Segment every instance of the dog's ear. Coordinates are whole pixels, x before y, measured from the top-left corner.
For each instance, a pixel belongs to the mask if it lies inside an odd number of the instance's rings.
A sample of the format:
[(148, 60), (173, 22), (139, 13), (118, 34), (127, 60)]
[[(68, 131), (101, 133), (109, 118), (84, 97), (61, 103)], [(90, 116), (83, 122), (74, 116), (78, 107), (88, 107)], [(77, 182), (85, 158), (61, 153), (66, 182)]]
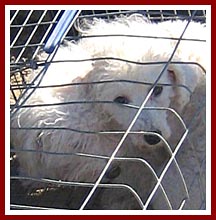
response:
[(168, 75), (171, 81), (174, 86), (173, 88), (175, 96), (173, 100), (179, 112), (181, 112), (184, 107), (190, 100), (191, 94), (192, 94), (199, 83), (201, 78), (201, 75), (203, 75), (203, 71), (201, 70), (199, 66), (191, 64), (171, 64), (168, 68)]

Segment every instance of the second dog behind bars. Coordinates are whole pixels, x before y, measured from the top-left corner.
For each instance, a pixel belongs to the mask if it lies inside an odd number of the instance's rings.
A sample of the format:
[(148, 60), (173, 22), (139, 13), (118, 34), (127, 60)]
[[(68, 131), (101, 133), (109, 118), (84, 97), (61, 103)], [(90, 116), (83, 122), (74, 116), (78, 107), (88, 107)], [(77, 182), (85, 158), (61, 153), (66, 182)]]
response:
[[(135, 15), (119, 17), (109, 21), (100, 19), (84, 20), (77, 25), (81, 38), (76, 42), (67, 42), (59, 48), (54, 58), (54, 62), (49, 65), (40, 86), (59, 85), (37, 89), (11, 119), (11, 142), (17, 152), (20, 175), (38, 178), (48, 178), (56, 180), (90, 183), (95, 183), (101, 174), (109, 159), (117, 147), (120, 147), (108, 169), (102, 179), (101, 183), (121, 184), (117, 188), (113, 186), (105, 189), (96, 190), (95, 195), (88, 203), (87, 208), (94, 204), (93, 208), (100, 209), (178, 209), (184, 204), (183, 209), (200, 209), (205, 208), (205, 108), (197, 116), (193, 117), (200, 109), (205, 98), (205, 78), (204, 69), (206, 65), (205, 40), (205, 27), (199, 23), (191, 22), (183, 35), (184, 39), (200, 39), (200, 41), (182, 40), (177, 48), (178, 39), (187, 25), (187, 21), (169, 21), (156, 24), (149, 21), (141, 15)], [(172, 154), (180, 146), (179, 150), (171, 164), (167, 166)], [(165, 66), (176, 47), (177, 49), (169, 65)], [(41, 53), (40, 60), (46, 60), (46, 53)], [(139, 195), (142, 203), (135, 196), (132, 189)], [(164, 174), (161, 184), (157, 184), (159, 179)], [(144, 101), (144, 108), (137, 114)], [(186, 127), (182, 123), (179, 116), (184, 120)], [(36, 70), (33, 75), (38, 74), (40, 70)], [(188, 135), (186, 128), (190, 125)], [(34, 186), (26, 184), (28, 188)], [(182, 139), (186, 133), (186, 139)]]

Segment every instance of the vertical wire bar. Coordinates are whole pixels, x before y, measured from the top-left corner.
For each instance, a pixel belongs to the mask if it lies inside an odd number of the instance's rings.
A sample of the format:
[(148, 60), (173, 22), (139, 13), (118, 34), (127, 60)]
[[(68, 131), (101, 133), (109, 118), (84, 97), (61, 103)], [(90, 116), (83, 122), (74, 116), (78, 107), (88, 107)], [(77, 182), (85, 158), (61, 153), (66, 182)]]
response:
[(10, 26), (12, 24), (15, 18), (19, 12), (19, 10), (16, 10), (14, 14), (10, 20)]

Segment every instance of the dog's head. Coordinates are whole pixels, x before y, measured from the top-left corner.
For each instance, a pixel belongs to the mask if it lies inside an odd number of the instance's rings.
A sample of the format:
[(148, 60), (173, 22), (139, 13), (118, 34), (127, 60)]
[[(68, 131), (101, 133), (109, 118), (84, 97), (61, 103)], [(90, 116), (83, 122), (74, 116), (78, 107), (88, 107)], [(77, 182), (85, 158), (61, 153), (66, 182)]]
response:
[[(193, 66), (188, 65), (172, 64), (166, 69), (163, 71), (165, 65), (135, 65), (127, 64), (111, 65), (110, 62), (107, 66), (105, 61), (103, 65), (95, 66), (95, 69), (84, 79), (88, 81), (96, 81), (105, 82), (88, 87), (86, 94), (88, 98), (98, 101), (107, 101), (112, 103), (102, 103), (93, 107), (99, 118), (98, 122), (105, 130), (125, 131), (133, 123), (130, 136), (134, 143), (140, 146), (149, 146), (160, 145), (162, 142), (161, 137), (168, 140), (171, 134), (170, 127), (167, 120), (168, 113), (170, 113), (169, 107), (174, 107), (176, 112), (180, 113), (186, 104), (189, 102), (191, 93), (195, 88), (198, 82), (199, 78)], [(157, 84), (153, 86), (160, 74), (161, 76)], [(144, 108), (140, 112), (138, 116), (139, 109), (142, 104)]]
[[(193, 92), (199, 80), (198, 76), (201, 71), (198, 66), (189, 64), (171, 64), (165, 69), (156, 86), (154, 84), (163, 69), (165, 64), (160, 65), (155, 63), (158, 61), (162, 61), (166, 62), (170, 57), (171, 53), (174, 49), (172, 41), (161, 39), (154, 40), (150, 38), (106, 37), (99, 38), (85, 38), (81, 40), (80, 45), (88, 50), (93, 57), (108, 57), (124, 59), (132, 61), (155, 62), (154, 65), (138, 65), (127, 62), (122, 62), (106, 60), (95, 62), (94, 69), (85, 77), (87, 81), (99, 81), (114, 80), (112, 82), (89, 86), (86, 93), (89, 98), (99, 101), (107, 101), (114, 102), (107, 104), (96, 105), (92, 107), (99, 117), (99, 121), (105, 130), (118, 130), (125, 131), (132, 124), (131, 132), (140, 132), (140, 134), (129, 134), (137, 145), (160, 145), (162, 137), (168, 140), (171, 134), (168, 118), (169, 107), (172, 107), (177, 113), (181, 113), (185, 106), (190, 100), (191, 93)], [(172, 29), (175, 28), (175, 22), (160, 26), (146, 21), (142, 16), (131, 16), (109, 22), (102, 21), (97, 19), (87, 24), (88, 28), (83, 28), (87, 35), (126, 34), (131, 34), (143, 36), (172, 36)], [(191, 55), (191, 45), (181, 43), (173, 59), (175, 61), (197, 61), (196, 54)], [(138, 116), (137, 111), (144, 101), (145, 103), (144, 107)], [(134, 116), (137, 116), (137, 120), (133, 123)], [(180, 37), (176, 33), (174, 37)], [(182, 22), (181, 26), (186, 24)]]

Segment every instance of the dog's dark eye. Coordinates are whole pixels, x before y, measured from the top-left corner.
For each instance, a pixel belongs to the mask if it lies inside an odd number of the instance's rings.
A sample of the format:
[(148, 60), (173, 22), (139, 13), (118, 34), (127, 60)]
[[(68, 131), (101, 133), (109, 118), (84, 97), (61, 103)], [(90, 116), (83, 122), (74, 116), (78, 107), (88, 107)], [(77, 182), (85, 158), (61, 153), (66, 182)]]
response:
[(152, 94), (154, 95), (152, 96), (156, 96), (155, 97), (160, 95), (162, 93), (163, 89), (163, 87), (161, 86), (156, 86), (154, 89)]
[(128, 104), (130, 102), (128, 98), (123, 96), (119, 96), (115, 98), (114, 101), (114, 102), (122, 104)]

